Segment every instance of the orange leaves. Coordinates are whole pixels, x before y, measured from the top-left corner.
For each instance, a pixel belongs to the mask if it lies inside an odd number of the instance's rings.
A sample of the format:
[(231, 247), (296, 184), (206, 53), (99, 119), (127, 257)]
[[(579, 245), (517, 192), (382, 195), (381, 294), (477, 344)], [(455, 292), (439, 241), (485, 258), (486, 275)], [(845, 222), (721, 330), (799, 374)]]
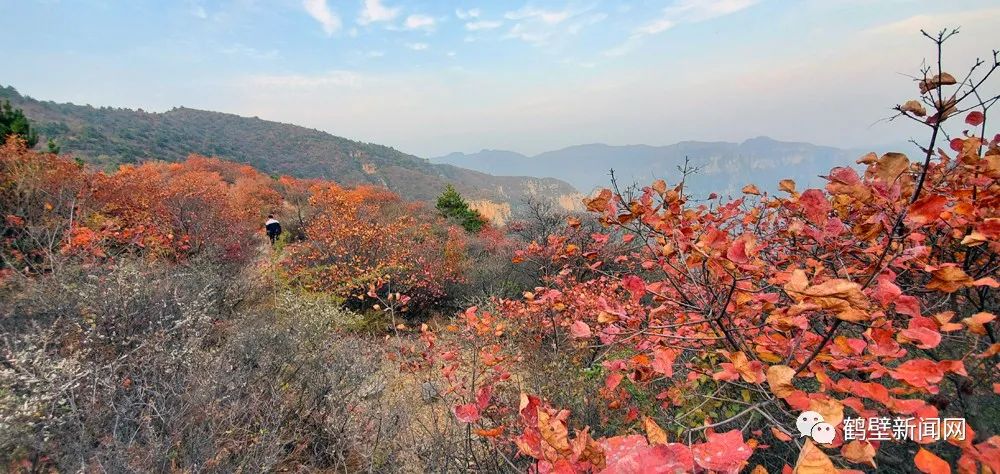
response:
[(775, 365), (768, 368), (766, 378), (770, 389), (774, 394), (780, 398), (785, 398), (789, 396), (796, 390), (792, 383), (795, 370), (790, 367), (783, 365)]
[(749, 361), (745, 353), (740, 351), (729, 355), (731, 362), (725, 362), (720, 364), (724, 371), (712, 375), (715, 380), (733, 381), (739, 379), (749, 383), (762, 383), (765, 379), (763, 372), (763, 364), (758, 360)]
[(841, 279), (828, 280), (818, 285), (810, 285), (804, 271), (800, 269), (795, 269), (784, 290), (800, 304), (810, 304), (831, 312), (839, 319), (855, 322), (863, 321), (868, 319), (869, 301), (861, 291), (861, 287), (856, 283)]
[[(468, 264), (467, 247), (469, 242), (466, 234), (450, 225), (437, 213), (422, 205), (404, 202), (396, 195), (383, 188), (365, 187), (346, 189), (330, 183), (310, 187), (309, 205), (314, 216), (304, 229), (308, 240), (289, 245), (282, 265), (294, 284), (316, 291), (326, 291), (340, 297), (354, 297), (367, 294), (369, 299), (365, 304), (372, 305), (379, 294), (388, 288), (403, 293), (410, 298), (406, 308), (412, 312), (422, 311), (445, 295), (446, 286), (460, 281)], [(375, 291), (367, 291), (373, 285)]]
[(653, 445), (660, 444), (666, 444), (668, 441), (666, 433), (652, 418), (644, 417), (643, 420), (643, 427), (649, 443)]
[(809, 402), (809, 410), (814, 411), (822, 415), (825, 422), (833, 426), (840, 424), (844, 417), (844, 408), (843, 404), (835, 399), (824, 396), (820, 398), (811, 398)]
[(876, 453), (875, 447), (869, 441), (853, 440), (845, 444), (841, 449), (841, 453), (848, 462), (859, 464), (866, 464), (875, 469), (877, 466), (874, 460)]
[(602, 213), (606, 211), (611, 201), (612, 195), (611, 191), (608, 189), (600, 189), (594, 197), (582, 199), (588, 211)]
[(961, 268), (954, 264), (945, 264), (931, 272), (932, 276), (932, 280), (925, 286), (929, 289), (933, 289), (947, 293), (953, 293), (964, 287), (971, 285), (973, 281)]
[(495, 438), (499, 437), (504, 433), (505, 429), (502, 425), (497, 427), (488, 429), (480, 428), (473, 430), (475, 434), (482, 437), (491, 438)]
[(654, 371), (667, 377), (672, 377), (673, 373), (673, 365), (677, 354), (677, 350), (666, 348), (656, 348), (654, 351), (654, 357), (651, 366)]
[(921, 472), (929, 474), (949, 474), (952, 472), (949, 463), (937, 456), (924, 448), (920, 448), (914, 459), (914, 464)]
[(523, 433), (513, 439), (520, 452), (537, 460), (543, 469), (558, 472), (560, 466), (568, 472), (578, 472), (604, 468), (606, 464), (605, 448), (590, 437), (588, 428), (576, 433), (576, 437), (570, 438), (566, 422), (570, 414), (567, 410), (557, 411), (542, 404), (536, 397), (522, 394), (519, 415), (524, 427)]
[(906, 219), (911, 225), (921, 226), (936, 221), (939, 217), (948, 201), (945, 196), (937, 195), (928, 195), (919, 199), (910, 206)]
[(964, 364), (961, 360), (935, 362), (927, 359), (909, 359), (894, 369), (889, 371), (889, 375), (893, 378), (905, 382), (913, 387), (924, 389), (932, 393), (938, 393), (937, 384), (941, 382), (946, 372), (952, 372), (961, 375), (967, 375)]
[(806, 440), (801, 450), (795, 466), (794, 472), (797, 474), (829, 474), (838, 472), (829, 458), (820, 448), (815, 445), (811, 439)]
[(890, 184), (896, 181), (902, 174), (908, 170), (910, 163), (906, 155), (899, 153), (894, 153), (890, 152), (883, 155), (877, 162), (875, 166), (875, 175), (883, 181)]
[(996, 316), (990, 313), (980, 312), (962, 320), (962, 322), (973, 334), (982, 335), (987, 335), (987, 330), (985, 325), (995, 320)]
[(555, 416), (551, 415), (548, 410), (539, 410), (537, 416), (538, 420), (537, 424), (542, 440), (558, 452), (564, 452), (569, 450), (568, 430), (565, 424), (565, 417)]

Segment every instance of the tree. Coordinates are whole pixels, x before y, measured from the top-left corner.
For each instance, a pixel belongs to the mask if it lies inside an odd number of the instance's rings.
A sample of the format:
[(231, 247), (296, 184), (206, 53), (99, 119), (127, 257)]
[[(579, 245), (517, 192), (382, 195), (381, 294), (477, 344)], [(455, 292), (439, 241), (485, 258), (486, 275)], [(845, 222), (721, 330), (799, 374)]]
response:
[(34, 147), (38, 141), (38, 137), (37, 132), (31, 130), (29, 122), (21, 109), (14, 109), (8, 99), (0, 108), (0, 141), (4, 141), (9, 135), (17, 135), (24, 139), (28, 148)]
[(59, 154), (61, 150), (61, 148), (55, 141), (55, 140), (50, 138), (47, 143), (47, 152), (53, 154)]
[(470, 208), (468, 204), (457, 191), (453, 186), (449, 184), (438, 198), (436, 207), (443, 216), (458, 220), (462, 227), (469, 232), (477, 233), (485, 226), (486, 222), (485, 218), (476, 211)]

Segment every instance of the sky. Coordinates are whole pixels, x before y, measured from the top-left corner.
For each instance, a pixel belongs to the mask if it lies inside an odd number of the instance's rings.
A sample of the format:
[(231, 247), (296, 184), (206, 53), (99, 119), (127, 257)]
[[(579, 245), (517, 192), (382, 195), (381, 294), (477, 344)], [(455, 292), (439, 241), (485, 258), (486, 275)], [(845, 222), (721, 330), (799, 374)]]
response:
[(386, 145), (424, 157), (499, 148), (529, 154), (585, 143), (665, 145), (683, 140), (739, 141), (758, 136), (851, 148), (876, 147), (922, 136), (914, 124), (886, 121), (891, 107), (918, 95), (912, 77), (933, 53), (933, 43), (920, 36), (920, 29), (962, 28), (946, 48), (945, 69), (964, 73), (976, 57), (989, 57), (1000, 45), (1000, 4), (983, 0), (649, 0), (630, 2), (595, 0), (542, 1), (524, 0), (462, 1), (442, 0), (0, 0), (7, 44), (0, 70), (0, 82), (41, 100), (164, 111), (181, 106), (253, 116), (320, 129), (339, 136)]

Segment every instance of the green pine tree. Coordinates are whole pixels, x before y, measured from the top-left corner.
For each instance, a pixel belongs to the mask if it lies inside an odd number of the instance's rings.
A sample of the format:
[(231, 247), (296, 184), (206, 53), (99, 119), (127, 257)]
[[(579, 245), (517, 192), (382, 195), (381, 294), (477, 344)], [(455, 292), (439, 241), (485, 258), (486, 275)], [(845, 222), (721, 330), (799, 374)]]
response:
[(38, 137), (37, 133), (31, 129), (29, 122), (21, 109), (14, 109), (8, 99), (0, 108), (0, 139), (5, 140), (11, 135), (17, 135), (24, 139), (29, 148), (34, 147), (38, 141)]
[(456, 219), (467, 232), (477, 233), (485, 226), (486, 222), (485, 218), (476, 211), (470, 208), (467, 203), (452, 185), (449, 184), (438, 198), (436, 207), (443, 216), (450, 218)]
[(59, 154), (61, 150), (61, 147), (53, 140), (55, 139), (49, 139), (47, 143), (47, 152), (50, 153), (55, 154)]

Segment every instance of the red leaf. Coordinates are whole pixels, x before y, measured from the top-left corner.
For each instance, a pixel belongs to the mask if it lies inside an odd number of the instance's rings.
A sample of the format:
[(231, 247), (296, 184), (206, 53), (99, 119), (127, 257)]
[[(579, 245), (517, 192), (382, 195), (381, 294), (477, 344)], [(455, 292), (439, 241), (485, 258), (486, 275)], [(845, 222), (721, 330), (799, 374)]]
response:
[(967, 116), (965, 120), (966, 123), (972, 126), (979, 126), (984, 122), (985, 118), (983, 113), (979, 111), (971, 111)]
[(476, 400), (476, 406), (478, 410), (483, 410), (487, 407), (492, 396), (492, 386), (486, 385), (478, 389)]
[(624, 277), (621, 282), (623, 287), (631, 293), (633, 297), (637, 299), (645, 295), (645, 284), (641, 277), (633, 275), (629, 275)]
[(669, 378), (673, 376), (673, 365), (677, 354), (677, 350), (662, 348), (658, 348), (654, 350), (654, 359), (651, 365), (653, 369), (656, 373), (662, 374)]
[(923, 448), (921, 448), (913, 460), (917, 468), (922, 472), (929, 474), (949, 474), (952, 472), (948, 463), (939, 457)]
[(652, 474), (669, 474), (694, 471), (694, 462), (691, 451), (687, 446), (677, 443), (672, 443), (650, 446), (646, 445), (645, 440), (640, 436), (634, 435), (620, 438), (627, 438), (628, 442), (614, 448), (608, 447), (610, 442), (613, 438), (606, 440), (605, 446), (608, 463), (605, 469), (601, 473), (606, 474), (631, 474), (635, 473)]
[(466, 404), (464, 405), (456, 405), (453, 409), (454, 414), (459, 421), (465, 423), (472, 423), (480, 419), (480, 414), (478, 409), (475, 404)]
[(900, 332), (900, 336), (911, 342), (918, 342), (917, 347), (924, 349), (931, 349), (938, 346), (942, 339), (942, 335), (938, 331), (925, 327), (911, 327)]
[(586, 338), (592, 337), (592, 332), (590, 328), (587, 324), (582, 321), (577, 320), (570, 325), (570, 333), (572, 337), (581, 339)]
[(737, 473), (752, 454), (752, 448), (745, 443), (741, 431), (737, 429), (724, 433), (707, 433), (707, 442), (691, 446), (695, 461), (698, 465), (707, 470), (729, 473)]
[(947, 202), (947, 198), (939, 195), (930, 195), (919, 199), (911, 205), (906, 220), (912, 224), (923, 225), (937, 220)]
[(893, 282), (893, 278), (887, 275), (882, 275), (877, 280), (878, 284), (873, 294), (874, 298), (883, 306), (887, 306), (898, 298), (902, 293), (901, 289)]
[(748, 258), (746, 254), (746, 240), (738, 239), (727, 249), (726, 256), (732, 262), (740, 264), (744, 264), (748, 262)]
[(964, 140), (960, 138), (954, 138), (956, 139), (952, 139), (950, 143), (950, 147), (953, 151), (960, 152), (963, 150)]
[(803, 209), (803, 211), (808, 219), (815, 224), (819, 225), (825, 223), (831, 208), (830, 204), (823, 192), (817, 189), (808, 189), (799, 197), (799, 202)]
[(622, 374), (618, 372), (613, 372), (606, 378), (605, 385), (608, 390), (614, 390), (621, 382), (623, 378)]

